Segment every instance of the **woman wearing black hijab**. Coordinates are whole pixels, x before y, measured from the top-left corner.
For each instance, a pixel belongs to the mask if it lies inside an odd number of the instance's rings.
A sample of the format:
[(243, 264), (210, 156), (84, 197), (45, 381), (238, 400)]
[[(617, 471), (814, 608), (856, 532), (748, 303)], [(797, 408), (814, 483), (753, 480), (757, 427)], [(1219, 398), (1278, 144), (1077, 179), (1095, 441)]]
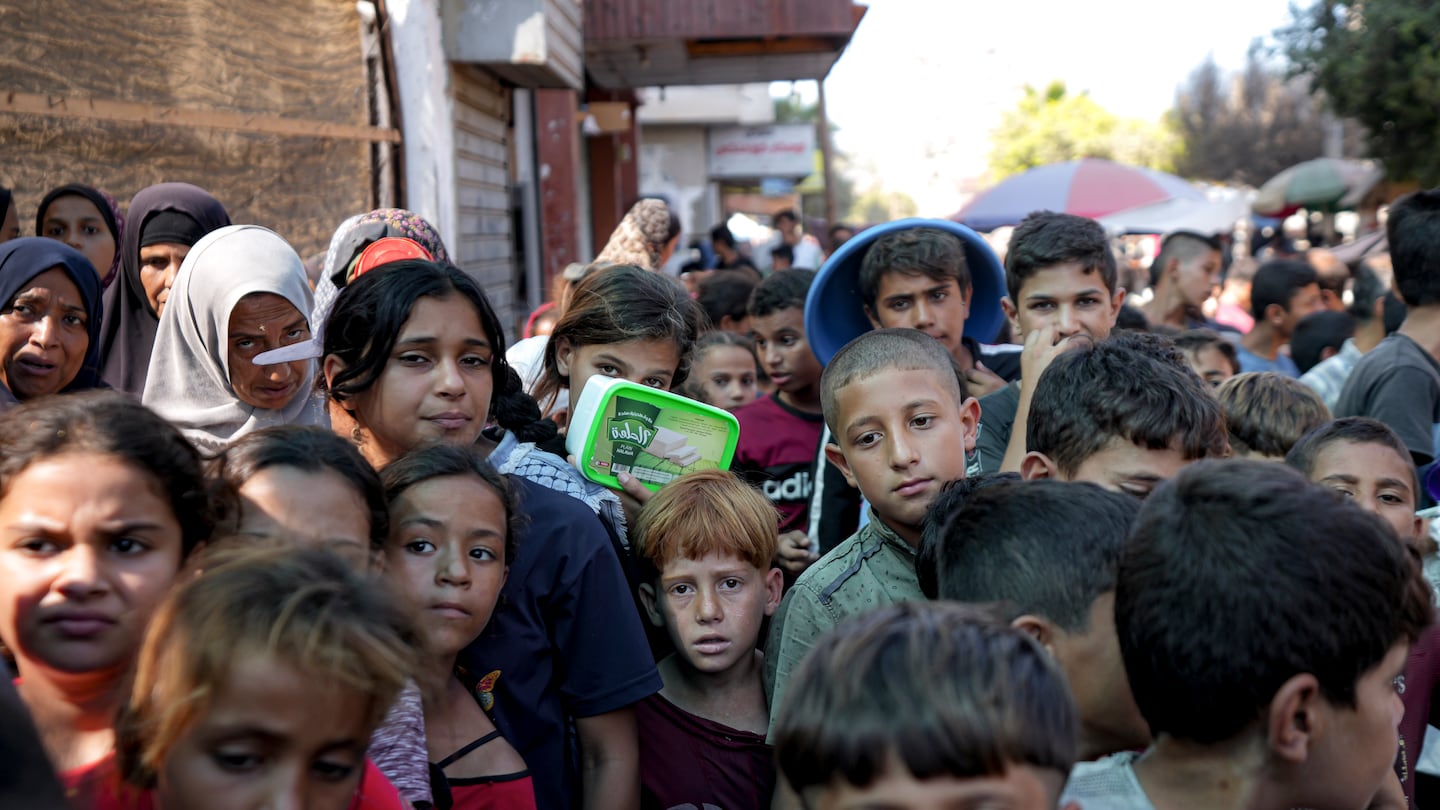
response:
[(20, 236), (18, 213), (14, 203), (12, 191), (0, 185), (0, 244)]
[(101, 342), (104, 379), (109, 385), (139, 397), (143, 392), (159, 318), (174, 277), (190, 248), (206, 234), (230, 224), (229, 216), (221, 204), (205, 190), (186, 183), (164, 183), (141, 190), (131, 202), (122, 239), (120, 275), (104, 294), (105, 327)]
[(68, 184), (51, 190), (45, 196), (37, 209), (35, 235), (56, 239), (83, 253), (100, 274), (103, 286), (109, 286), (118, 270), (119, 254), (124, 218), (113, 198), (98, 189), (80, 184)]
[(23, 237), (0, 244), (0, 411), (26, 400), (57, 393), (100, 387), (99, 366), (99, 336), (102, 324), (100, 276), (84, 255), (57, 240), (38, 237)]

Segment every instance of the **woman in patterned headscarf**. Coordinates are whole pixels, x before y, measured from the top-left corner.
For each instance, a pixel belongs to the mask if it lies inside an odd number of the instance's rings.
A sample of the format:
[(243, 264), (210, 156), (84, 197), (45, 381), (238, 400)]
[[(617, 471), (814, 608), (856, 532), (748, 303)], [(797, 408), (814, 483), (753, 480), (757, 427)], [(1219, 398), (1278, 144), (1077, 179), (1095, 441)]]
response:
[(659, 272), (675, 250), (682, 229), (679, 219), (661, 199), (646, 198), (637, 202), (623, 218), (596, 259), (595, 264), (628, 264)]

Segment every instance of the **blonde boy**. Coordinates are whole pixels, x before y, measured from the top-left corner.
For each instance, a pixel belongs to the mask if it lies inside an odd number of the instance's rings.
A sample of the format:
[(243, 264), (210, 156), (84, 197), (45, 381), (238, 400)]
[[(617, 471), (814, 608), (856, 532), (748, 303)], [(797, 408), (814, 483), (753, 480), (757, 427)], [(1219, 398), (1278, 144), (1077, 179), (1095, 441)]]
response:
[(635, 553), (643, 568), (639, 595), (652, 623), (666, 631), (675, 651), (659, 663), (664, 689), (636, 705), (641, 759), (642, 807), (712, 806), (735, 810), (768, 808), (775, 782), (773, 755), (764, 738), (770, 720), (761, 677), (762, 654), (756, 649), (763, 622), (780, 604), (783, 572), (771, 566), (777, 549), (777, 512), (764, 495), (731, 473), (716, 470), (687, 474), (661, 489), (640, 511), (633, 536)]

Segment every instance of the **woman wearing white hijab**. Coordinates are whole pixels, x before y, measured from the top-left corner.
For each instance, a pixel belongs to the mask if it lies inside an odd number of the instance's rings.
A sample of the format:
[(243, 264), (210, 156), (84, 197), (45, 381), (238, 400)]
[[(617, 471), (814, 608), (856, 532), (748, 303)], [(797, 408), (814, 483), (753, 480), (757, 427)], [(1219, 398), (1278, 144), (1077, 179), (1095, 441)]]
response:
[(181, 267), (161, 316), (142, 402), (173, 423), (206, 455), (216, 455), (235, 439), (258, 429), (285, 424), (326, 425), (322, 401), (314, 396), (315, 360), (259, 365), (254, 360), (261, 353), (310, 339), (307, 318), (314, 303), (301, 259), (282, 237), (263, 227), (242, 224), (212, 231), (193, 246)]

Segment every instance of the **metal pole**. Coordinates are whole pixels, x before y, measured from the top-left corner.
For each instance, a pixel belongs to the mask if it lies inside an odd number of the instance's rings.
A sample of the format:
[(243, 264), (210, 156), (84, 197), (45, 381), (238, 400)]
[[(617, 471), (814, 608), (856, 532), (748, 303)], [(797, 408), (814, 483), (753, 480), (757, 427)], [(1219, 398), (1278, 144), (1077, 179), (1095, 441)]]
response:
[(817, 81), (818, 89), (818, 114), (819, 140), (821, 152), (824, 184), (824, 209), (828, 228), (837, 222), (837, 218), (832, 160), (833, 149), (830, 124), (827, 112), (824, 78)]

